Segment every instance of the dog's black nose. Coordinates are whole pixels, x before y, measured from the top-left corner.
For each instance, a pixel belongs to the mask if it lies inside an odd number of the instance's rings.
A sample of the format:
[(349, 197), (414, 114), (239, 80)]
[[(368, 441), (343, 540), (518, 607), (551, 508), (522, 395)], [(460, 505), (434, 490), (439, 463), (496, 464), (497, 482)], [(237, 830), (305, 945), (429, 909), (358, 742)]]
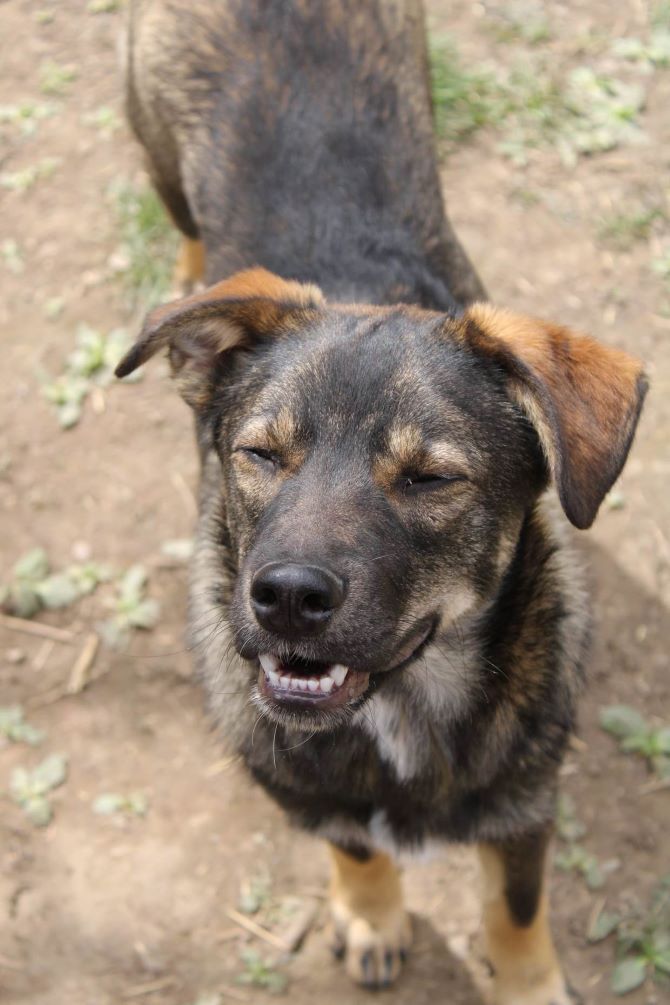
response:
[(326, 569), (292, 563), (273, 562), (265, 565), (254, 574), (251, 585), (251, 604), (257, 619), (263, 628), (289, 638), (302, 637), (315, 634), (323, 630), (334, 612), (342, 605), (346, 595), (345, 584), (338, 576)]

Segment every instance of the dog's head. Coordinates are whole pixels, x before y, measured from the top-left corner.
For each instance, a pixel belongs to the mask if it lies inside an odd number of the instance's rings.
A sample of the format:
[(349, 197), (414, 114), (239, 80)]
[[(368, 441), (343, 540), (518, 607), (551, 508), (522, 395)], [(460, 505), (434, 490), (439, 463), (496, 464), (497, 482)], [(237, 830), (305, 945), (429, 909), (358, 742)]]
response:
[(227, 561), (235, 570), (234, 594), (228, 611), (235, 647), (250, 666), (250, 688), (266, 714), (312, 728), (339, 723), (391, 674), (407, 671), (430, 641), (464, 616), (482, 610), (493, 598), (512, 559), (523, 521), (552, 478), (566, 514), (577, 527), (587, 528), (622, 467), (633, 436), (646, 387), (639, 364), (627, 355), (561, 327), (478, 303), (456, 318), (408, 307), (328, 306), (318, 290), (254, 269), (150, 314), (138, 341), (116, 369), (124, 377), (162, 347), (168, 347), (174, 376), (220, 461)]

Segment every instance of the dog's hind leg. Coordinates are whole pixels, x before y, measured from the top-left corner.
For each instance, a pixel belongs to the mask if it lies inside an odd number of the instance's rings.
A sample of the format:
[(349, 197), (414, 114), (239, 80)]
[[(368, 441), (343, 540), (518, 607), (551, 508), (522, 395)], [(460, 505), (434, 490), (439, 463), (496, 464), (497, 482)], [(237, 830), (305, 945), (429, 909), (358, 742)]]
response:
[(173, 286), (175, 290), (175, 296), (182, 296), (197, 291), (204, 281), (205, 261), (204, 245), (202, 241), (183, 236), (173, 275)]
[(495, 1005), (569, 1005), (573, 1002), (562, 975), (549, 928), (547, 895), (544, 889), (545, 858), (549, 837), (549, 831), (540, 831), (504, 843), (479, 845), (479, 853), (483, 876), (484, 923), (487, 953), (493, 972)]
[(344, 955), (347, 972), (354, 981), (370, 988), (388, 987), (398, 976), (411, 940), (411, 930), (409, 918), (404, 908), (399, 871), (390, 857), (382, 853), (346, 850), (331, 844), (332, 869), (330, 895), (336, 942), (334, 947), (338, 955)]

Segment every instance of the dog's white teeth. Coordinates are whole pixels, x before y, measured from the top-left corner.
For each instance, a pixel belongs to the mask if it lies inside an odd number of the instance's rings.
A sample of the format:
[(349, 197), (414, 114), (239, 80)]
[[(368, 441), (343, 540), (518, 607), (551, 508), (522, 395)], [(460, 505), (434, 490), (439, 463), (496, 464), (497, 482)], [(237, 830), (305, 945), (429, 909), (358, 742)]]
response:
[(276, 657), (269, 653), (259, 655), (259, 661), (263, 669), (269, 676), (271, 672), (277, 671), (279, 667), (279, 661)]
[(326, 695), (330, 694), (334, 688), (340, 688), (348, 675), (348, 668), (340, 664), (334, 665), (318, 676), (313, 675), (307, 676), (300, 674), (293, 675), (289, 670), (282, 667), (279, 659), (270, 653), (259, 655), (259, 661), (267, 679), (272, 687), (286, 691), (298, 693), (320, 693)]
[(343, 683), (348, 673), (348, 669), (341, 665), (335, 665), (329, 670), (328, 675), (334, 682), (336, 686), (340, 687)]

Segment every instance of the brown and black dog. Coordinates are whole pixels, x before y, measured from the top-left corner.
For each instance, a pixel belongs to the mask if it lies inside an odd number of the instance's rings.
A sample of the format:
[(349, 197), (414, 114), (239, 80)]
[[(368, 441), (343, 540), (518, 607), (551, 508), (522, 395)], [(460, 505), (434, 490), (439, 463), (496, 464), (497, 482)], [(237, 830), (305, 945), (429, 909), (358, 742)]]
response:
[(199, 525), (191, 588), (191, 635), (212, 713), (255, 777), (299, 824), (332, 844), (332, 911), (349, 974), (364, 985), (383, 986), (396, 978), (411, 937), (393, 851), (462, 840), (479, 846), (484, 879), (484, 922), (498, 1005), (564, 1005), (570, 1000), (550, 938), (543, 876), (561, 759), (572, 730), (588, 637), (588, 615), (578, 569), (542, 496), (552, 481), (569, 521), (585, 529), (626, 461), (646, 385), (638, 362), (569, 329), (491, 307), (444, 215), (434, 149), (422, 10), (417, 0), (137, 0), (131, 7), (128, 58), (128, 111), (147, 156), (151, 176), (186, 240), (181, 279), (216, 284), (150, 314), (136, 344), (117, 369), (121, 377), (166, 348), (178, 387), (194, 411), (202, 463)]

